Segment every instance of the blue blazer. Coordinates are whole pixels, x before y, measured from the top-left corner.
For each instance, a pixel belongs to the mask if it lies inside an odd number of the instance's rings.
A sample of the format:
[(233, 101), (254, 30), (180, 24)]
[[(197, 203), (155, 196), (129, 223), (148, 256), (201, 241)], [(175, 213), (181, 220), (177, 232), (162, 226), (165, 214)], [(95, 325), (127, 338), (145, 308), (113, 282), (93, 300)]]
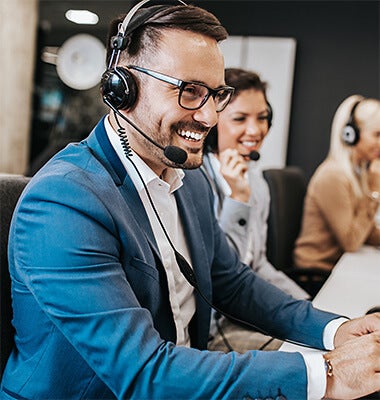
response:
[[(300, 353), (250, 351), (244, 354), (206, 351), (210, 319), (210, 307), (196, 292), (196, 313), (190, 325), (191, 348), (176, 346), (176, 333), (169, 301), (167, 281), (156, 242), (147, 216), (138, 194), (109, 141), (102, 120), (87, 139), (78, 144), (71, 144), (48, 162), (30, 182), (17, 205), (10, 232), (9, 255), (14, 314), (15, 346), (4, 373), (1, 388), (1, 399), (196, 399), (276, 397), (279, 390), (288, 399), (302, 399), (307, 397), (306, 368)], [(323, 349), (322, 337), (325, 324), (338, 316), (313, 309), (311, 303), (295, 300), (256, 276), (252, 269), (241, 263), (229, 245), (213, 214), (213, 193), (200, 170), (185, 171), (184, 184), (175, 194), (189, 247), (193, 266), (202, 293), (217, 306), (230, 314), (263, 328), (272, 335), (293, 339)]]

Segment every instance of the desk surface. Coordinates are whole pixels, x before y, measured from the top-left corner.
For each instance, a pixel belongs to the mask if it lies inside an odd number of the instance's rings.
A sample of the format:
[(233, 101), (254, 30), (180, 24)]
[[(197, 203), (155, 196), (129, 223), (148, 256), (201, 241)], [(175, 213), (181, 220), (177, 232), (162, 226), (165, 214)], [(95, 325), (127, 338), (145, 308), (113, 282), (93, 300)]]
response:
[[(334, 268), (326, 282), (313, 300), (313, 305), (317, 308), (346, 316), (352, 318), (362, 316), (371, 308), (375, 306), (380, 306), (380, 249), (369, 246), (364, 246), (355, 253), (345, 253), (340, 259)], [(279, 350), (286, 351), (299, 351), (303, 352), (311, 350), (302, 347), (284, 343)]]
[(360, 250), (354, 253), (345, 253), (338, 262), (332, 271), (331, 274), (313, 301), (313, 305), (318, 308), (347, 316), (351, 318), (358, 317), (364, 315), (368, 309), (374, 306), (380, 306), (380, 249), (369, 246), (363, 246)]

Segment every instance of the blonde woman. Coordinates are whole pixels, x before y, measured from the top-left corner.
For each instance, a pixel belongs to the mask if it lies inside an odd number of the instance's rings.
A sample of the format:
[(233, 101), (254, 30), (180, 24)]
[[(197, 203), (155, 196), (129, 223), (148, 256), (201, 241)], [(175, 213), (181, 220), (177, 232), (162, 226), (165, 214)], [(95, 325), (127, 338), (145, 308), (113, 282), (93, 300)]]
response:
[(364, 244), (380, 245), (380, 231), (375, 224), (375, 217), (380, 201), (380, 100), (367, 98), (357, 95), (353, 95), (344, 100), (338, 108), (333, 120), (331, 132), (330, 150), (327, 158), (317, 169), (310, 181), (305, 201), (302, 226), (300, 235), (296, 242), (294, 257), (296, 265), (302, 267), (320, 267), (330, 271), (344, 252), (353, 252), (357, 250)]

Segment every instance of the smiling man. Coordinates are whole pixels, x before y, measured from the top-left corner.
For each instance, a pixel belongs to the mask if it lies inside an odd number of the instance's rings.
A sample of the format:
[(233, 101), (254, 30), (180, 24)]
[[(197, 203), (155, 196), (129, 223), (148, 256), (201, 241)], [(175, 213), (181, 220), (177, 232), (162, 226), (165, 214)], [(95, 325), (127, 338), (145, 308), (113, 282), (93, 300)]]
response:
[[(15, 212), (10, 234), (9, 261), (12, 281), (15, 335), (15, 346), (5, 370), (1, 386), (1, 399), (188, 399), (282, 397), (290, 399), (320, 398), (324, 395), (339, 398), (357, 397), (380, 388), (375, 371), (380, 371), (379, 314), (351, 321), (314, 309), (309, 302), (296, 300), (263, 280), (244, 264), (230, 247), (213, 214), (213, 195), (206, 179), (197, 167), (201, 165), (203, 141), (228, 102), (233, 90), (225, 85), (223, 58), (217, 43), (226, 37), (225, 30), (214, 16), (200, 8), (185, 5), (180, 1), (173, 5), (138, 4), (125, 18), (112, 23), (108, 52), (109, 68), (103, 76), (102, 95), (110, 110), (84, 142), (69, 145), (36, 174), (22, 195)], [(327, 353), (326, 360), (319, 354), (306, 358), (298, 353), (248, 351), (244, 354), (206, 351), (212, 303), (222, 311), (272, 334), (323, 349), (336, 349)], [(361, 378), (350, 387), (353, 375)]]

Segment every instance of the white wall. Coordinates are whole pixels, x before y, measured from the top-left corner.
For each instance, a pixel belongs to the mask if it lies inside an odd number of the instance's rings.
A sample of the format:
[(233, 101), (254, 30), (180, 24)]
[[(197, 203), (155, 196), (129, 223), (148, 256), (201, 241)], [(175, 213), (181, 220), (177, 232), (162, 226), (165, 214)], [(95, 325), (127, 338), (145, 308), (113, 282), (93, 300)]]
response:
[(262, 168), (283, 167), (286, 163), (286, 157), (288, 141), (288, 134), (290, 117), (296, 46), (296, 41), (292, 38), (256, 37), (230, 36), (227, 40), (221, 43), (221, 47), (225, 58), (226, 67), (239, 67), (257, 72), (264, 81), (268, 82), (267, 97), (272, 106), (274, 113), (273, 124), (261, 150), (261, 156), (259, 164)]

